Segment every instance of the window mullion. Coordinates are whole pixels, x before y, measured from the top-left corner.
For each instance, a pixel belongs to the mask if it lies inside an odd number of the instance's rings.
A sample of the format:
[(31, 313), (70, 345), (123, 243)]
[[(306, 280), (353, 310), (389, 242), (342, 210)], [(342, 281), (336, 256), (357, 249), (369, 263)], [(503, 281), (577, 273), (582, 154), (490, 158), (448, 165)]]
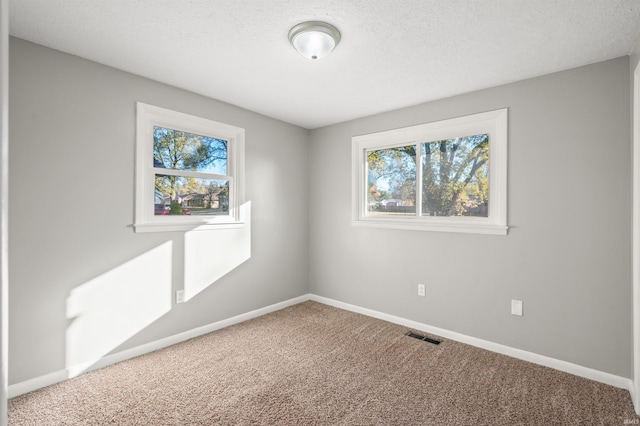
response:
[(184, 170), (162, 168), (158, 168), (154, 167), (153, 170), (154, 174), (159, 175), (175, 176), (184, 177), (197, 178), (217, 180), (230, 180), (233, 178), (228, 175), (223, 175), (203, 172), (199, 172)]
[(423, 174), (422, 167), (422, 144), (418, 142), (416, 145), (416, 202), (416, 216), (421, 218), (422, 214), (422, 181), (423, 183), (422, 174)]
[(368, 208), (367, 208), (369, 196), (368, 195), (369, 191), (368, 176), (369, 165), (368, 158), (368, 150), (366, 149), (362, 150), (363, 159), (363, 167), (359, 174), (359, 178), (361, 179), (360, 187), (363, 191), (359, 201), (360, 207), (360, 213), (361, 217), (368, 216)]

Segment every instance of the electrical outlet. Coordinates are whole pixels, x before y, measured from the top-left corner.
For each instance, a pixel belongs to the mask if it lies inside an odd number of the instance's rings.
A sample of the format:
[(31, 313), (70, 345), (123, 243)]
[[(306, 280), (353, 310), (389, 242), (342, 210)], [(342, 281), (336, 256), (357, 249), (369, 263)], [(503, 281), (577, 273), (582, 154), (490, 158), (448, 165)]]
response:
[(422, 297), (426, 296), (426, 289), (424, 284), (418, 284), (418, 296), (422, 296)]
[(184, 290), (177, 290), (176, 293), (176, 303), (182, 303), (185, 301)]
[(511, 314), (517, 316), (523, 316), (523, 302), (519, 300), (512, 300), (511, 303)]

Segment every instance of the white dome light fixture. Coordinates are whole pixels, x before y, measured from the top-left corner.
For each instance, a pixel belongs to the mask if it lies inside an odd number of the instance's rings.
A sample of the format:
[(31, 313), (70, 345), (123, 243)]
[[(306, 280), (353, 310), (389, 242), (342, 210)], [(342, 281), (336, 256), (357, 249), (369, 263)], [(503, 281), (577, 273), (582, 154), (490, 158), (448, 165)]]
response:
[(328, 23), (317, 21), (307, 21), (294, 26), (289, 32), (289, 40), (296, 50), (304, 57), (315, 60), (320, 59), (329, 54), (337, 45), (341, 39), (341, 35), (338, 29)]

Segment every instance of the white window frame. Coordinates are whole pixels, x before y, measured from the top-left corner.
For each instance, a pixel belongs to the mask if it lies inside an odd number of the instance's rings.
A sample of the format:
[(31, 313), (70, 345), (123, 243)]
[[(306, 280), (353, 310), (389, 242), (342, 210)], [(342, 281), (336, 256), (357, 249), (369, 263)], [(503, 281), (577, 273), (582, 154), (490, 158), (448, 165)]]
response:
[[(215, 229), (244, 226), (240, 214), (240, 207), (244, 199), (244, 155), (245, 129), (207, 119), (143, 103), (137, 101), (136, 164), (135, 214), (134, 232), (149, 232), (182, 231)], [(154, 126), (177, 130), (227, 141), (227, 175), (215, 177), (221, 180), (229, 180), (229, 204), (228, 215), (198, 216), (179, 215), (155, 216), (154, 208), (155, 173), (160, 172), (183, 176), (210, 178), (211, 174), (188, 171), (155, 168), (153, 158), (153, 130)]]
[[(507, 135), (508, 109), (497, 110), (408, 127), (352, 137), (352, 226), (358, 226), (431, 231), (506, 235), (508, 230), (507, 221)], [(419, 145), (427, 142), (489, 133), (489, 196), (488, 217), (451, 216), (447, 217), (417, 216), (397, 216), (369, 215), (367, 205), (367, 151), (411, 145)], [(419, 212), (421, 202), (420, 185), (416, 189), (417, 196), (416, 205)], [(416, 181), (421, 181), (421, 167), (417, 166)]]

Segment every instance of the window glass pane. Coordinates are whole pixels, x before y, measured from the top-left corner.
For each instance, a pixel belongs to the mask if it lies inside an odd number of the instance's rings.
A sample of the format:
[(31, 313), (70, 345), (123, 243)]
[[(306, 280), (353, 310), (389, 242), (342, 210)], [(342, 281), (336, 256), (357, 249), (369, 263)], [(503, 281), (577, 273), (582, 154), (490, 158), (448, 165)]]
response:
[(155, 181), (154, 210), (156, 216), (163, 215), (227, 215), (229, 207), (229, 181), (175, 176), (167, 176), (155, 174)]
[(154, 141), (153, 145), (154, 167), (203, 172), (227, 175), (227, 141), (176, 130), (154, 126)]
[(415, 215), (416, 185), (416, 145), (411, 145), (386, 149), (367, 151), (367, 161), (368, 165), (367, 176), (367, 206), (369, 215)]
[(483, 134), (422, 143), (422, 214), (426, 216), (473, 216), (488, 217), (489, 183), (489, 134)]

